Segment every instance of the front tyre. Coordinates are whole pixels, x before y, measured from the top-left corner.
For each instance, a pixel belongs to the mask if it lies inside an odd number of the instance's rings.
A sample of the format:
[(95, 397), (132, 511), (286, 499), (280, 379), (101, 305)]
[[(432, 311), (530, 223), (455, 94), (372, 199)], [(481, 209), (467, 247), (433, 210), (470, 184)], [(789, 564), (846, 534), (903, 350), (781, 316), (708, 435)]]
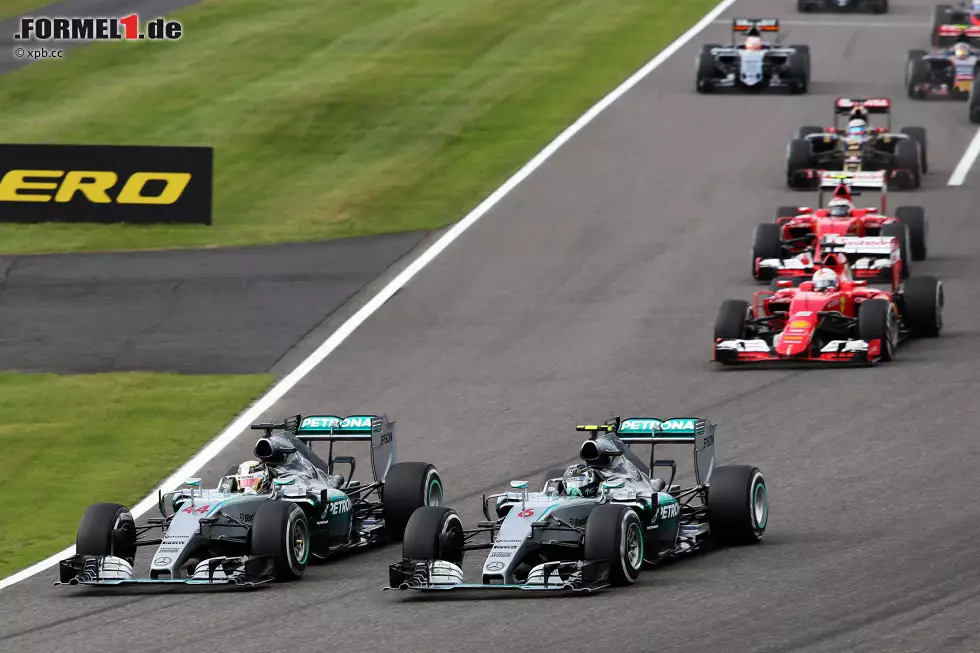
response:
[(711, 476), (708, 491), (708, 520), (710, 532), (721, 543), (727, 545), (755, 544), (762, 540), (768, 521), (768, 496), (765, 481), (759, 469), (748, 465), (728, 465), (718, 467)]
[(135, 521), (129, 509), (122, 505), (111, 503), (97, 503), (88, 507), (84, 513), (78, 527), (76, 542), (76, 553), (80, 555), (109, 556), (121, 558), (133, 565), (137, 547)]
[(891, 361), (893, 356), (894, 337), (895, 329), (891, 303), (884, 299), (870, 299), (862, 302), (858, 307), (858, 330), (860, 339), (869, 342), (876, 340), (880, 340), (880, 359), (886, 362)]
[(255, 556), (270, 556), (273, 561), (273, 574), (276, 580), (281, 581), (297, 580), (302, 577), (308, 562), (311, 547), (310, 526), (302, 509), (294, 503), (281, 501), (269, 501), (260, 505), (254, 514), (251, 530), (249, 553)]
[(391, 466), (384, 481), (382, 498), (383, 504), (383, 516), (387, 531), (392, 539), (396, 541), (402, 540), (407, 525), (415, 510), (425, 506), (441, 506), (443, 502), (443, 487), (439, 473), (432, 464), (421, 462), (401, 462)]
[(444, 560), (460, 566), (463, 560), (464, 530), (463, 525), (457, 513), (452, 509), (441, 506), (423, 506), (414, 511), (405, 529), (402, 544), (402, 559), (424, 561)]
[(621, 586), (632, 584), (637, 580), (643, 563), (644, 551), (643, 527), (637, 513), (629, 507), (616, 504), (603, 504), (593, 509), (587, 521), (584, 542), (584, 557), (586, 561), (603, 561), (609, 564), (609, 580), (612, 585)]

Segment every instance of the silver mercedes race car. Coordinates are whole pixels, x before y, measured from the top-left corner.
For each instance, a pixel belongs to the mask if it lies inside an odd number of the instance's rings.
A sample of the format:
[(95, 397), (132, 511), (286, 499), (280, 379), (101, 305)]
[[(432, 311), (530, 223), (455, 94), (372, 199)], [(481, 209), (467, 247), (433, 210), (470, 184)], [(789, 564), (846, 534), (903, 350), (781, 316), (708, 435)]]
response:
[[(780, 88), (788, 89), (791, 93), (807, 93), (810, 74), (809, 46), (804, 45), (781, 46), (778, 42), (779, 20), (774, 18), (758, 19), (736, 17), (733, 21), (733, 38), (731, 46), (712, 44), (703, 46), (696, 61), (696, 88), (699, 93), (709, 93), (722, 88), (734, 88), (749, 91)], [(762, 40), (762, 32), (777, 33), (777, 43), (770, 43)], [(747, 36), (742, 44), (736, 44), (735, 34), (743, 33)]]
[[(702, 417), (662, 419), (652, 418), (615, 419), (602, 424), (576, 427), (591, 435), (580, 447), (581, 462), (548, 474), (539, 491), (529, 491), (529, 481), (511, 481), (512, 491), (483, 497), (483, 511), (487, 521), (478, 523), (476, 529), (465, 529), (457, 512), (447, 507), (422, 507), (410, 517), (402, 544), (402, 561), (389, 566), (389, 590), (443, 591), (465, 589), (552, 591), (592, 591), (635, 583), (642, 567), (698, 550), (713, 542), (724, 544), (753, 544), (761, 541), (768, 522), (767, 486), (759, 469), (748, 465), (715, 466), (715, 425)], [(674, 484), (676, 461), (654, 459), (654, 448), (670, 443), (694, 446), (695, 485), (685, 488)], [(464, 582), (463, 562), (466, 551), (488, 550), (478, 582)], [(647, 464), (633, 452), (631, 445), (652, 445)], [(671, 468), (668, 480), (652, 475), (652, 468)], [(486, 543), (475, 543), (477, 536), (489, 536)]]
[[(334, 416), (295, 416), (277, 424), (255, 424), (251, 428), (266, 431), (253, 447), (256, 460), (231, 469), (213, 489), (202, 489), (200, 479), (189, 479), (180, 491), (158, 495), (159, 518), (150, 518), (147, 525), (137, 525), (128, 508), (114, 503), (98, 503), (88, 507), (79, 524), (75, 555), (60, 562), (60, 584), (75, 585), (175, 584), (252, 586), (273, 580), (300, 579), (310, 559), (325, 559), (335, 554), (391, 540), (399, 541), (415, 508), (441, 505), (443, 493), (440, 476), (432, 464), (415, 462), (395, 463), (395, 424), (384, 415)], [(363, 442), (370, 447), (373, 482), (352, 481), (356, 460), (351, 456), (333, 456), (336, 442)], [(147, 578), (134, 577), (134, 563), (138, 547), (156, 546)], [(329, 442), (329, 453), (325, 461), (312, 451), (313, 442)], [(349, 468), (348, 478), (334, 472), (337, 465)], [(162, 537), (148, 536), (158, 529)]]

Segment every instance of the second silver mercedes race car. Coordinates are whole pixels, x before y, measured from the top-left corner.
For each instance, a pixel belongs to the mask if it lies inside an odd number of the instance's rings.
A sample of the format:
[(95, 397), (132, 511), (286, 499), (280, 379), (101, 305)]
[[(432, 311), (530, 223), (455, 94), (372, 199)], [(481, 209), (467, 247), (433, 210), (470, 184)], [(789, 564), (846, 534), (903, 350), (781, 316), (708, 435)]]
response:
[[(768, 497), (763, 475), (754, 465), (715, 466), (715, 425), (704, 418), (650, 418), (613, 419), (603, 424), (576, 427), (590, 435), (579, 450), (581, 462), (549, 472), (539, 491), (531, 491), (527, 480), (511, 481), (511, 491), (482, 497), (486, 520), (467, 530), (455, 511), (446, 507), (425, 507), (415, 511), (408, 523), (402, 545), (402, 560), (390, 566), (388, 590), (442, 591), (467, 589), (560, 591), (565, 590), (590, 591), (635, 583), (643, 567), (699, 550), (712, 542), (723, 544), (753, 544), (761, 541), (768, 522)], [(695, 484), (685, 488), (674, 484), (676, 461), (654, 459), (654, 448), (668, 444), (683, 444), (694, 447)], [(464, 581), (464, 554), (476, 550), (488, 550), (476, 583)], [(630, 447), (650, 444), (650, 460), (643, 462)], [(653, 475), (652, 468), (670, 468), (669, 479)], [(478, 537), (486, 537), (488, 542), (476, 543)]]

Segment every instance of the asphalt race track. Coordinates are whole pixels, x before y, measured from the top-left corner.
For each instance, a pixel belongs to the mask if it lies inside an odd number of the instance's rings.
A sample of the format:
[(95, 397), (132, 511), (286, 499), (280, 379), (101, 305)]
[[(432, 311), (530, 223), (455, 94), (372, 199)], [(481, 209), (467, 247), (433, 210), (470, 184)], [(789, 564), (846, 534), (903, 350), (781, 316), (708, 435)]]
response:
[[(964, 651), (980, 649), (976, 623), (980, 594), (975, 535), (980, 525), (978, 362), (980, 357), (979, 272), (973, 171), (962, 189), (944, 187), (973, 133), (961, 103), (911, 103), (902, 88), (905, 50), (928, 45), (929, 3), (894, 2), (888, 16), (797, 15), (789, 1), (740, 0), (725, 16), (780, 15), (788, 42), (811, 44), (814, 82), (807, 97), (699, 96), (693, 91), (694, 55), (702, 43), (726, 41), (727, 25), (712, 26), (587, 128), (408, 285), (280, 403), (275, 416), (298, 412), (385, 412), (398, 421), (401, 459), (431, 460), (441, 468), (452, 502), (468, 520), (478, 513), (479, 494), (572, 460), (582, 439), (574, 423), (621, 415), (706, 415), (719, 422), (720, 462), (755, 463), (767, 476), (771, 500), (769, 530), (762, 546), (720, 551), (645, 573), (635, 587), (594, 597), (421, 600), (380, 592), (395, 546), (309, 569), (303, 581), (247, 593), (91, 593), (52, 587), (54, 569), (0, 593), (0, 649), (12, 651), (171, 651), (220, 645), (240, 651), (354, 649), (361, 651), (577, 650), (612, 647), (622, 652), (670, 649), (736, 651)], [(947, 282), (946, 329), (941, 338), (903, 347), (892, 365), (855, 370), (717, 370), (709, 363), (712, 322), (721, 300), (751, 296), (749, 245), (754, 224), (771, 220), (775, 206), (811, 200), (785, 190), (782, 171), (786, 142), (800, 125), (830, 121), (834, 96), (887, 95), (895, 99), (894, 123), (928, 128), (931, 171), (922, 192), (893, 194), (891, 205), (921, 203), (931, 221), (930, 260), (915, 266), (912, 274), (937, 274)], [(247, 457), (253, 441), (246, 435), (238, 448), (213, 462), (210, 476)]]
[(68, 373), (140, 370), (193, 373), (265, 373), (326, 317), (425, 238), (422, 232), (271, 246), (136, 252), (0, 257), (0, 369)]

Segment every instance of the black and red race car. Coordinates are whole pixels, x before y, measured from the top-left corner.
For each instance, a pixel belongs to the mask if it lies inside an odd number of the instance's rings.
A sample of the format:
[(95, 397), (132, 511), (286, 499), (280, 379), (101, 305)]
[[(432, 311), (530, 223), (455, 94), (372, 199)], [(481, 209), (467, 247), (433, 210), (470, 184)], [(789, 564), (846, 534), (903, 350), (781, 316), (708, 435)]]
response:
[[(886, 215), (887, 189), (886, 172), (822, 172), (817, 208), (784, 206), (776, 210), (776, 223), (759, 223), (754, 233), (752, 249), (752, 274), (759, 281), (769, 281), (778, 277), (804, 277), (813, 274), (824, 254), (831, 250), (845, 256), (856, 278), (870, 280), (887, 280), (909, 277), (910, 260), (923, 261), (927, 255), (927, 224), (924, 209), (919, 206), (904, 206), (896, 208), (894, 217)], [(878, 206), (854, 207), (853, 197), (861, 195), (864, 190), (879, 191), (881, 195)], [(834, 189), (826, 207), (824, 203), (824, 191)]]
[(935, 6), (931, 32), (931, 44), (940, 47), (952, 44), (963, 36), (973, 39), (980, 38), (980, 2), (972, 1), (962, 1), (955, 5), (945, 4)]
[[(835, 123), (833, 127), (806, 126), (800, 128), (796, 137), (788, 143), (786, 155), (786, 169), (787, 185), (791, 188), (816, 188), (822, 171), (887, 171), (889, 185), (895, 189), (915, 189), (920, 186), (922, 175), (928, 172), (926, 130), (922, 127), (904, 127), (898, 132), (892, 132), (890, 99), (882, 97), (874, 98), (856, 98), (838, 97), (835, 102)], [(885, 124), (876, 126), (870, 124), (872, 116), (885, 115)]]
[(714, 329), (714, 361), (727, 365), (772, 362), (810, 362), (871, 364), (891, 360), (897, 344), (913, 337), (937, 337), (942, 329), (944, 294), (942, 281), (930, 276), (916, 276), (888, 290), (867, 287), (867, 281), (854, 279), (844, 258), (830, 252), (813, 278), (832, 270), (836, 276), (835, 285), (829, 288), (815, 289), (815, 281), (806, 281), (794, 288), (791, 280), (778, 280), (776, 290), (757, 291), (752, 302), (732, 299), (724, 301), (717, 314)]

